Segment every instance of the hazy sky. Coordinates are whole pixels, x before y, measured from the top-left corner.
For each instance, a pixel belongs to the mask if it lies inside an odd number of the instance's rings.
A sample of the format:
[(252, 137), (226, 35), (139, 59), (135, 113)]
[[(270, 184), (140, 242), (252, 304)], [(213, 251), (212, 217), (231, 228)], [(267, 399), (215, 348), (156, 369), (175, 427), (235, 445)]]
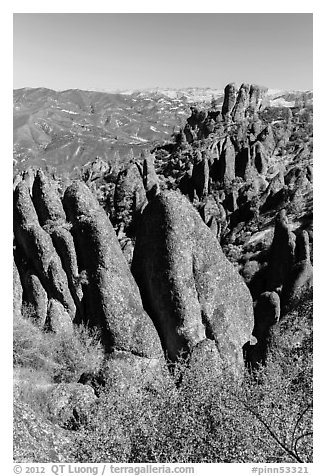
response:
[(46, 14), (14, 14), (14, 88), (29, 87), (46, 87), (59, 90), (71, 88), (112, 90), (117, 89), (136, 89), (154, 87), (188, 87), (192, 86), (222, 88), (229, 82), (245, 82), (262, 84), (270, 88), (299, 89), (312, 89), (312, 14), (289, 13), (273, 14), (224, 14), (220, 13), (182, 14), (115, 14), (111, 13), (91, 14), (60, 14), (54, 13)]

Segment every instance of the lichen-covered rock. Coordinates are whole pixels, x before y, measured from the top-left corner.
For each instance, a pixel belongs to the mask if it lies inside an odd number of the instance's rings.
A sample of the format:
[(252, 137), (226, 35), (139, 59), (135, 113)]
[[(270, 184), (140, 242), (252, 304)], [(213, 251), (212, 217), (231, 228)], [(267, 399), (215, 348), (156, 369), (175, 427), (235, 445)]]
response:
[(73, 225), (73, 232), (81, 267), (86, 270), (89, 282), (85, 292), (85, 299), (86, 315), (91, 325), (99, 326), (103, 331), (104, 342), (109, 350), (127, 351), (136, 355), (150, 358), (159, 359), (163, 355), (156, 329), (148, 316), (143, 309), (138, 288), (125, 260), (113, 228), (106, 214), (85, 184), (77, 182), (67, 188), (64, 197), (64, 205), (67, 216)]
[(132, 266), (132, 270), (140, 289), (145, 309), (149, 313), (157, 328), (164, 348), (170, 359), (175, 360), (182, 350), (189, 352), (200, 342), (207, 338), (215, 342), (224, 365), (229, 366), (236, 374), (242, 371), (242, 345), (249, 339), (253, 326), (253, 316), (251, 296), (241, 277), (225, 257), (218, 242), (204, 224), (198, 213), (182, 195), (176, 192), (163, 192), (148, 204), (144, 212), (142, 222), (137, 235)]
[(63, 304), (69, 313), (71, 319), (74, 319), (76, 312), (76, 308), (69, 289), (67, 277), (62, 267), (61, 261), (53, 245), (51, 238), (39, 224), (38, 217), (34, 208), (27, 184), (23, 180), (17, 186), (14, 192), (14, 232), (17, 243), (22, 250), (27, 260), (31, 263), (48, 295), (56, 299)]

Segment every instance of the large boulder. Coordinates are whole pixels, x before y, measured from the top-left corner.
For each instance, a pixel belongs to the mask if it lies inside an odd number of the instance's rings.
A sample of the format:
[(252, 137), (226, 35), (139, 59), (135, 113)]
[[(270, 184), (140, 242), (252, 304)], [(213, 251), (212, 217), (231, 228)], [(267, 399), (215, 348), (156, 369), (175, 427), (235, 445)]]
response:
[(183, 350), (189, 353), (201, 342), (208, 339), (215, 343), (224, 366), (229, 367), (237, 374), (242, 371), (242, 347), (249, 339), (253, 326), (252, 300), (248, 289), (240, 276), (223, 254), (221, 247), (190, 202), (178, 192), (166, 191), (157, 196), (149, 203), (144, 211), (141, 226), (137, 234), (132, 266), (132, 270), (140, 289), (145, 308), (153, 320), (160, 336), (164, 349), (171, 360), (175, 361)]

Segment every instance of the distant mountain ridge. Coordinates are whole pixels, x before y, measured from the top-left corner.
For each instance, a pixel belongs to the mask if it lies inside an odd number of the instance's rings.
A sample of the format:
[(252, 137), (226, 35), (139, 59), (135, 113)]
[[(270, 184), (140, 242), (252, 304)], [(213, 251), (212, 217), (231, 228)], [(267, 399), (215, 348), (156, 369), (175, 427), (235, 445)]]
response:
[[(75, 89), (56, 91), (46, 88), (24, 88), (13, 90), (14, 166), (15, 170), (21, 170), (30, 165), (40, 166), (48, 164), (62, 171), (72, 172), (97, 156), (109, 162), (118, 154), (122, 157), (133, 151), (136, 156), (143, 148), (151, 148), (156, 144), (169, 140), (173, 131), (183, 125), (189, 115), (191, 106), (195, 104), (208, 107), (214, 97), (216, 108), (222, 105), (224, 91), (211, 88), (194, 88), (180, 89), (162, 89), (132, 90), (116, 92), (86, 91)], [(312, 102), (312, 91), (284, 91), (272, 90), (266, 94), (271, 106), (293, 107), (300, 98)]]

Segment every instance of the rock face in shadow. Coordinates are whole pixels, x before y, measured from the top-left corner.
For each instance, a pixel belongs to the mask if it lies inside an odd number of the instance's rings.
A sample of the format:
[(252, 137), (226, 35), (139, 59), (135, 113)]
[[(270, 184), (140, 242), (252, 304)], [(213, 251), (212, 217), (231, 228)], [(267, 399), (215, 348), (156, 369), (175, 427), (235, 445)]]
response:
[(81, 269), (85, 270), (88, 277), (88, 284), (85, 293), (86, 314), (91, 325), (99, 326), (104, 331), (106, 345), (110, 350), (125, 351), (141, 356), (151, 358), (161, 358), (162, 352), (158, 336), (154, 326), (147, 314), (143, 310), (138, 288), (124, 258), (115, 233), (108, 217), (86, 185), (79, 182), (69, 186), (66, 190), (63, 201), (67, 216), (73, 226), (72, 230), (75, 240)]
[(163, 192), (150, 202), (144, 212), (142, 222), (137, 235), (132, 266), (132, 270), (140, 289), (145, 308), (154, 322), (161, 338), (162, 344), (170, 359), (175, 360), (181, 351), (192, 352), (197, 345), (206, 339), (214, 341), (224, 365), (236, 373), (242, 372), (242, 347), (249, 339), (253, 326), (252, 300), (248, 289), (234, 268), (225, 257), (218, 242), (187, 199), (177, 192)]
[(267, 289), (272, 291), (274, 290), (281, 289), (289, 272), (294, 264), (295, 254), (295, 244), (296, 238), (293, 232), (289, 231), (288, 222), (285, 211), (283, 209), (276, 218), (275, 223), (274, 238), (270, 249), (270, 253), (268, 275), (268, 280)]

